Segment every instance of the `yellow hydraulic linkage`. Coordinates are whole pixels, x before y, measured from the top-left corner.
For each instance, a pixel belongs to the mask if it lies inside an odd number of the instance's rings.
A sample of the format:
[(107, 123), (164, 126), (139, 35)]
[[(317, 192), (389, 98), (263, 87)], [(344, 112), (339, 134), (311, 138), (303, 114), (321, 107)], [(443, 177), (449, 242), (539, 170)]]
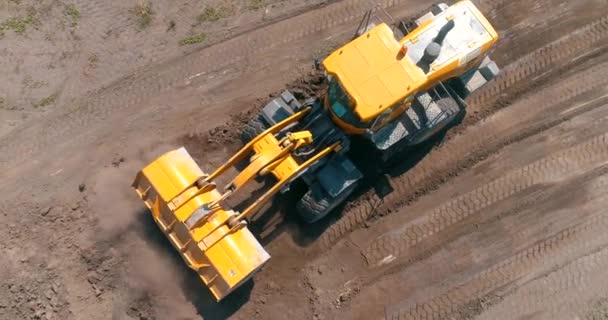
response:
[[(223, 298), (247, 280), (269, 260), (269, 255), (250, 232), (244, 219), (255, 212), (268, 201), (285, 185), (321, 158), (340, 148), (338, 143), (332, 144), (301, 164), (292, 155), (293, 151), (304, 145), (312, 143), (313, 137), (309, 131), (289, 133), (279, 140), (276, 136), (281, 130), (296, 122), (311, 110), (305, 108), (267, 130), (248, 143), (223, 165), (211, 174), (205, 174), (199, 167), (183, 147), (165, 154), (147, 166), (137, 174), (133, 186), (140, 197), (151, 211), (155, 221), (181, 255), (189, 267), (196, 271), (218, 301)], [(225, 205), (224, 201), (257, 176), (271, 173), (277, 181), (269, 190), (241, 213), (236, 212)], [(253, 153), (247, 167), (238, 173), (223, 190), (218, 189), (213, 181)]]

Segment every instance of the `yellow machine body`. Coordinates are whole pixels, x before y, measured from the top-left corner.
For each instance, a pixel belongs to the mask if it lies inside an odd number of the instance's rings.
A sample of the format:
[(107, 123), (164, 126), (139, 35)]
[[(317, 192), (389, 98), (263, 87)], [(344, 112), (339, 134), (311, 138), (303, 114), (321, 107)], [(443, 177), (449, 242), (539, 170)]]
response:
[[(386, 110), (400, 103), (407, 104), (408, 98), (417, 93), (428, 89), (447, 79), (461, 75), (482, 60), (498, 39), (498, 33), (471, 1), (465, 0), (455, 4), (434, 18), (424, 23), (400, 40), (396, 39), (392, 29), (383, 22), (332, 53), (323, 61), (323, 65), (328, 74), (337, 79), (351, 99), (354, 110), (362, 122), (372, 121)], [(420, 58), (424, 48), (437, 33), (438, 29), (449, 20), (456, 20), (456, 29), (451, 32), (459, 37), (450, 36), (439, 58), (431, 65), (430, 72), (426, 73), (416, 65), (416, 60)], [(358, 130), (336, 119), (339, 124), (349, 133), (363, 133), (365, 130)], [(393, 118), (404, 112), (408, 108), (401, 108)], [(416, 50), (419, 45), (422, 50)]]

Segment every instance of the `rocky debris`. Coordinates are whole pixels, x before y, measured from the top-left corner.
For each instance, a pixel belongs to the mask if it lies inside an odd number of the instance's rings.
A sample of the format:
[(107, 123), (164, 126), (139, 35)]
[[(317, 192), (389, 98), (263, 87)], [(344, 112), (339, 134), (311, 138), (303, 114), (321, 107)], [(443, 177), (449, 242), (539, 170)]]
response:
[(43, 209), (39, 211), (41, 216), (47, 216), (52, 209), (51, 205), (50, 207), (49, 205), (48, 207), (41, 208)]
[(340, 293), (334, 304), (337, 309), (341, 308), (349, 303), (351, 299), (359, 293), (360, 289), (359, 287), (356, 287), (352, 288), (345, 288), (345, 290)]
[(113, 167), (117, 167), (118, 168), (121, 164), (125, 162), (125, 158), (121, 156), (122, 157), (114, 158), (111, 163)]
[(145, 296), (131, 302), (131, 305), (127, 313), (128, 316), (134, 319), (145, 320), (151, 320), (156, 318), (151, 314), (152, 306), (149, 297)]
[(12, 300), (2, 303), (3, 308), (12, 309), (18, 314), (23, 315), (22, 319), (46, 320), (59, 319), (59, 314), (66, 304), (61, 298), (59, 294), (59, 287), (54, 281), (51, 285), (39, 287), (32, 285), (7, 284), (7, 288), (11, 295)]
[(80, 254), (82, 262), (86, 264), (88, 272), (86, 276), (86, 280), (91, 286), (91, 288), (95, 296), (99, 298), (106, 292), (114, 289), (115, 282), (117, 278), (116, 270), (121, 258), (113, 248), (97, 243), (98, 247), (86, 249), (81, 249)]
[(101, 282), (103, 278), (102, 274), (101, 276), (97, 271), (90, 271), (87, 276), (87, 282), (92, 285), (91, 286), (94, 291), (96, 297), (98, 297), (102, 295), (104, 290), (103, 289)]
[(103, 290), (96, 285), (94, 284), (92, 284), (92, 288), (94, 289), (95, 295), (96, 297), (100, 297), (102, 295), (103, 291)]
[(312, 70), (296, 81), (292, 84), (287, 87), (294, 95), (298, 100), (305, 100), (312, 97), (320, 96), (322, 91), (324, 91), (327, 87), (327, 83), (326, 78), (322, 70)]
[(88, 273), (87, 277), (87, 281), (91, 284), (96, 284), (100, 282), (101, 278), (101, 277), (96, 271), (92, 271)]
[(79, 184), (78, 188), (79, 192), (84, 192), (86, 188), (86, 184), (84, 183), (80, 183), (82, 184)]

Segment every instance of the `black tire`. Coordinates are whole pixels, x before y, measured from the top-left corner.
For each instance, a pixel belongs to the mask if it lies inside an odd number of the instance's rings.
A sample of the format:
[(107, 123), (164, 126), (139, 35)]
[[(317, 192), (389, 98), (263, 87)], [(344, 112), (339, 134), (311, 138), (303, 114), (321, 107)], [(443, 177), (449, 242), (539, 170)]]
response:
[(263, 132), (268, 129), (265, 121), (261, 115), (257, 115), (257, 116), (249, 121), (245, 126), (245, 127), (241, 133), (240, 138), (244, 145), (248, 143)]
[(354, 183), (346, 189), (336, 198), (331, 197), (320, 185), (313, 185), (309, 191), (300, 199), (296, 205), (296, 208), (301, 219), (308, 223), (313, 223), (327, 216), (333, 209), (339, 205), (353, 192), (356, 187), (356, 183)]

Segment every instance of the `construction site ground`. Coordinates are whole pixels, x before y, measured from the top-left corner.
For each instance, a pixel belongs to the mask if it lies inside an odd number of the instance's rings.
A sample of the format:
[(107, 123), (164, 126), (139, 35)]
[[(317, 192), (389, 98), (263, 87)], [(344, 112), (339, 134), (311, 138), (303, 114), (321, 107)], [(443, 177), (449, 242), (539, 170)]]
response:
[(240, 147), (238, 135), (244, 123), (272, 97), (287, 87), (305, 97), (322, 91), (324, 82), (312, 63), (351, 38), (365, 11), (377, 4), (397, 19), (413, 19), (425, 13), (434, 1), (392, 0), (373, 2), (361, 0), (316, 0), (104, 1), (0, 0), (0, 177), (0, 319), (510, 319), (608, 319), (608, 2), (604, 0), (474, 0), (502, 36), (492, 56), (502, 70), (500, 75), (469, 98), (465, 120), (444, 135), (404, 155), (392, 169), (368, 178), (346, 204), (318, 224), (305, 225), (296, 218), (294, 202), (298, 190), (280, 197), (251, 220), (250, 227), (273, 257), (267, 266), (249, 282), (218, 304), (170, 245), (130, 186), (137, 171), (164, 152), (185, 145), (204, 170), (211, 171)]

